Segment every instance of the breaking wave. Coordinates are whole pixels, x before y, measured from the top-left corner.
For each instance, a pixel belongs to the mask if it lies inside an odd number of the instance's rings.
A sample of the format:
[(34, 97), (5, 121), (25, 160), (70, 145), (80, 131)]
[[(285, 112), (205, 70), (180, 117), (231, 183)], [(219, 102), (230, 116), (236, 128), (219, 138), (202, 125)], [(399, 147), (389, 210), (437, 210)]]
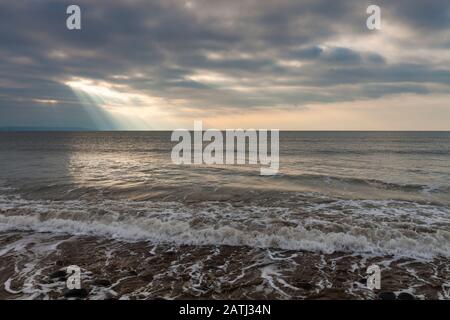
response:
[(236, 207), (228, 203), (214, 202), (206, 202), (192, 206), (178, 202), (128, 201), (105, 200), (100, 203), (80, 200), (66, 201), (36, 201), (23, 199), (18, 196), (0, 196), (0, 231), (10, 231), (14, 230), (59, 233), (75, 235), (90, 235), (130, 241), (140, 240), (166, 243), (198, 245), (223, 245), (315, 251), (328, 253), (337, 252), (347, 252), (363, 254), (393, 255), (420, 258), (432, 258), (438, 256), (450, 257), (450, 213), (448, 208), (439, 206), (397, 201), (380, 201), (331, 199), (322, 203), (304, 201), (298, 208), (245, 206)]

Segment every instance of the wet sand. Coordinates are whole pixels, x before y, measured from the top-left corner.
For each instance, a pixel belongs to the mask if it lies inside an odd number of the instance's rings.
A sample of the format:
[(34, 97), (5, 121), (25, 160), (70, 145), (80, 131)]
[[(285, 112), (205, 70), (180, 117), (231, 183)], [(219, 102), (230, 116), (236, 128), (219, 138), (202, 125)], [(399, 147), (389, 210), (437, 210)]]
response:
[[(393, 297), (392, 293), (399, 298), (432, 299), (450, 299), (450, 261), (444, 257), (431, 260), (420, 260), (389, 256), (375, 256), (344, 253), (325, 254), (302, 251), (226, 246), (201, 246), (161, 244), (157, 245), (147, 242), (127, 242), (97, 237), (57, 235), (49, 233), (23, 232), (0, 232), (0, 299), (216, 299), (376, 299)], [(70, 265), (78, 265), (82, 271), (81, 279), (83, 291), (69, 291), (66, 286), (66, 268)], [(371, 290), (366, 286), (367, 266), (377, 263), (381, 269), (381, 290)]]

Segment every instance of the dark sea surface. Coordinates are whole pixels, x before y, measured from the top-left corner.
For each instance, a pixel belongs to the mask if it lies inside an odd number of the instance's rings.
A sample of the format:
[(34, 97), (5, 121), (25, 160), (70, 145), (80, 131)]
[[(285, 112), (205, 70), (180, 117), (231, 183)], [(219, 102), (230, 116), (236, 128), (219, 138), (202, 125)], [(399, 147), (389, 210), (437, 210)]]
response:
[[(123, 243), (145, 242), (153, 245), (203, 247), (230, 246), (247, 250), (285, 250), (323, 254), (342, 253), (364, 257), (388, 257), (427, 261), (450, 258), (450, 132), (280, 132), (280, 171), (276, 176), (259, 176), (260, 165), (174, 165), (170, 157), (174, 142), (170, 141), (170, 132), (34, 132), (0, 132), (0, 232), (7, 235), (23, 232), (48, 239), (60, 239), (67, 236), (94, 237), (100, 241), (119, 241)], [(15, 249), (20, 251), (21, 241), (16, 241), (0, 250), (0, 257)], [(278, 272), (267, 268), (261, 271), (261, 277), (267, 280), (267, 272)], [(442, 288), (450, 283), (447, 278), (442, 280)], [(441, 298), (449, 297), (442, 293)]]

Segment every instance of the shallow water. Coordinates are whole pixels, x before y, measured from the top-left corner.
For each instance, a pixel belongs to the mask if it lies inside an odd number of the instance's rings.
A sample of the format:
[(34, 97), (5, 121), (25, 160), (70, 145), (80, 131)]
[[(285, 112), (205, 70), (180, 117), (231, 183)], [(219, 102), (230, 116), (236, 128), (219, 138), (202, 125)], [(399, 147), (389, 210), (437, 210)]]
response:
[[(146, 241), (126, 242), (97, 237), (53, 235), (48, 233), (20, 232), (0, 233), (0, 282), (0, 299), (64, 299), (66, 294), (67, 265), (78, 265), (81, 269), (81, 282), (88, 299), (377, 299), (380, 292), (391, 292), (397, 296), (407, 293), (418, 299), (450, 299), (449, 259), (435, 258), (427, 261), (391, 256), (365, 255), (342, 253), (324, 254), (313, 252), (271, 248), (263, 249), (244, 246), (211, 246), (156, 244)], [(381, 269), (381, 290), (372, 290), (367, 287), (367, 266), (377, 264)]]

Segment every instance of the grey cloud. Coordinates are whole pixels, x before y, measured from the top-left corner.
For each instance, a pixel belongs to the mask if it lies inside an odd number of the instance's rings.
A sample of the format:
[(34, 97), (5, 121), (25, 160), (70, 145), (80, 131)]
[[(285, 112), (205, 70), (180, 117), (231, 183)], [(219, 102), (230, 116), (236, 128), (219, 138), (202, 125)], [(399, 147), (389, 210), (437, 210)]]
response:
[(313, 59), (317, 58), (323, 53), (323, 49), (319, 47), (315, 46), (312, 47), (304, 48), (303, 48), (295, 51), (291, 53), (291, 56), (295, 58), (304, 59)]
[[(0, 3), (0, 113), (4, 123), (31, 116), (44, 122), (50, 111), (32, 101), (38, 99), (54, 99), (62, 102), (54, 107), (68, 114), (67, 118), (61, 117), (60, 121), (90, 121), (84, 116), (73, 117), (78, 107), (81, 116), (83, 111), (72, 91), (60, 82), (71, 77), (97, 79), (123, 85), (165, 99), (183, 99), (189, 101), (193, 108), (255, 108), (291, 105), (296, 106), (314, 102), (348, 101), (358, 99), (365, 99), (398, 93), (432, 94), (433, 90), (427, 84), (450, 86), (449, 66), (438, 66), (433, 62), (391, 63), (375, 49), (361, 52), (341, 46), (322, 46), (328, 41), (351, 35), (365, 34), (365, 8), (370, 2), (352, 0), (324, 1), (256, 1), (250, 0), (228, 1), (192, 1), (193, 7), (187, 8), (184, 1), (166, 0), (140, 1), (77, 1), (82, 8), (83, 26), (82, 31), (70, 32), (65, 27), (65, 8), (72, 2), (51, 0)], [(449, 1), (402, 1), (380, 1), (384, 15), (402, 23), (414, 36), (409, 43), (397, 43), (400, 49), (411, 50), (411, 44), (428, 49), (446, 45), (434, 39), (442, 39), (449, 26)], [(205, 71), (214, 72), (233, 80), (232, 83), (211, 83), (192, 80), (191, 75)], [(299, 69), (283, 62), (287, 60), (303, 63)], [(13, 115), (15, 109), (35, 109), (31, 112)], [(249, 92), (233, 90), (236, 85), (247, 87)], [(280, 85), (293, 90), (276, 90)], [(125, 74), (126, 78), (114, 77)]]

